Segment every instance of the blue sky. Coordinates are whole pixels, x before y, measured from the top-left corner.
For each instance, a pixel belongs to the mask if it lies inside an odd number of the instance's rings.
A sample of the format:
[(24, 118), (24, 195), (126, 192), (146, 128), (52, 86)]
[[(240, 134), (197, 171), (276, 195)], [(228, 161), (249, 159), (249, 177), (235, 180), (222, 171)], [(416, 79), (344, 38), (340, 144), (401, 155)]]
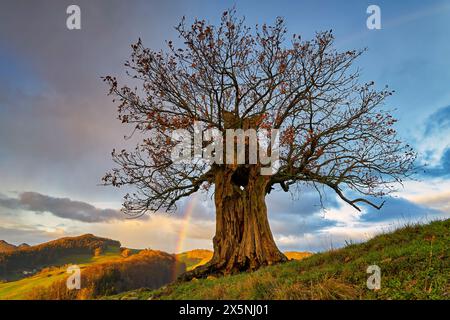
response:
[[(374, 80), (378, 87), (388, 86), (397, 92), (388, 102), (399, 120), (397, 128), (403, 139), (411, 143), (419, 153), (418, 165), (428, 165), (419, 171), (415, 181), (407, 181), (381, 211), (366, 209), (359, 213), (337, 200), (333, 194), (327, 194), (327, 210), (320, 210), (318, 196), (307, 188), (298, 196), (276, 193), (268, 197), (271, 225), (277, 242), (282, 249), (309, 250), (323, 250), (348, 240), (359, 241), (406, 222), (422, 221), (449, 216), (450, 204), (450, 83), (450, 3), (446, 1), (168, 1), (46, 1), (32, 2), (19, 0), (0, 3), (0, 238), (15, 243), (35, 243), (62, 236), (89, 232), (117, 239), (127, 246), (159, 248), (170, 251), (175, 249), (178, 234), (183, 225), (183, 202), (175, 215), (156, 214), (139, 220), (128, 220), (115, 212), (120, 206), (124, 191), (98, 186), (101, 177), (112, 165), (110, 150), (126, 145), (122, 136), (130, 132), (115, 119), (116, 108), (106, 95), (106, 89), (99, 76), (110, 74), (124, 76), (123, 63), (129, 56), (131, 43), (141, 37), (145, 45), (154, 49), (163, 48), (165, 40), (176, 39), (174, 28), (184, 14), (189, 21), (198, 16), (216, 22), (223, 11), (234, 6), (250, 25), (266, 22), (271, 23), (278, 16), (284, 17), (290, 33), (301, 34), (304, 39), (312, 38), (315, 32), (332, 29), (336, 39), (336, 47), (341, 50), (363, 48), (369, 49), (357, 62), (364, 81)], [(189, 226), (184, 248), (210, 247), (214, 229), (214, 210), (210, 201), (206, 198), (197, 205)], [(68, 31), (65, 23), (67, 6), (76, 3), (81, 7), (82, 30)], [(368, 30), (366, 26), (368, 4), (377, 4), (381, 9), (382, 30)], [(105, 216), (87, 220), (88, 214)]]

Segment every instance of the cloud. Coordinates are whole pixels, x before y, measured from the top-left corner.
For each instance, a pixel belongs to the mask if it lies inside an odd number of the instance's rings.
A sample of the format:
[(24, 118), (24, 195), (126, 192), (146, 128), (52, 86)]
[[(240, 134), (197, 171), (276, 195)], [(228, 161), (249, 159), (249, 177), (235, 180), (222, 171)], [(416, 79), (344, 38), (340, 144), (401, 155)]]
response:
[(416, 196), (414, 199), (415, 202), (422, 204), (435, 210), (437, 210), (442, 211), (447, 213), (447, 215), (450, 215), (450, 192), (448, 191), (442, 191), (444, 192), (440, 192), (433, 194), (425, 194), (420, 196)]
[(409, 222), (428, 218), (443, 212), (420, 204), (415, 203), (404, 198), (397, 198), (389, 197), (386, 201), (382, 208), (379, 210), (371, 207), (367, 207), (360, 220), (364, 222), (382, 222), (396, 220)]
[(282, 250), (294, 250), (318, 252), (344, 246), (347, 242), (360, 242), (370, 238), (382, 230), (379, 228), (386, 223), (378, 222), (361, 222), (361, 213), (346, 204), (342, 204), (339, 208), (328, 210), (323, 215), (317, 215), (311, 220), (307, 220), (307, 224), (303, 232), (277, 233), (274, 235), (276, 242)]
[[(81, 8), (82, 30), (71, 31), (66, 28), (66, 8), (70, 4), (66, 1), (45, 0), (38, 3), (19, 0), (1, 3), (0, 16), (0, 177), (1, 183), (0, 192), (6, 192), (5, 187), (17, 190), (36, 190), (49, 194), (60, 192), (91, 201), (110, 201), (117, 200), (128, 191), (97, 187), (102, 175), (114, 165), (110, 157), (111, 149), (124, 147), (123, 136), (130, 133), (131, 128), (124, 128), (116, 118), (116, 106), (107, 95), (107, 89), (100, 77), (108, 74), (115, 75), (120, 79), (124, 76), (123, 64), (131, 52), (130, 44), (141, 37), (146, 45), (156, 49), (166, 45), (164, 39), (175, 38), (175, 30), (171, 27), (177, 25), (187, 6), (191, 11), (194, 5), (187, 5), (184, 1), (149, 3), (143, 0), (133, 1), (133, 5), (119, 0), (101, 1), (80, 0), (76, 2)], [(163, 31), (160, 27), (161, 23), (167, 26)]]
[(48, 212), (57, 217), (88, 223), (102, 222), (106, 222), (114, 220), (122, 220), (126, 217), (119, 210), (111, 209), (100, 209), (88, 203), (80, 201), (75, 201), (68, 198), (58, 198), (52, 197), (35, 192), (24, 192), (19, 194), (17, 198), (10, 198), (0, 194), (0, 206), (15, 210), (19, 209), (40, 213)]
[(423, 124), (424, 127), (422, 132), (418, 136), (416, 140), (417, 148), (419, 152), (420, 161), (428, 166), (421, 175), (437, 176), (448, 175), (450, 166), (450, 142), (448, 138), (450, 135), (450, 105), (439, 109), (426, 118)]
[[(137, 219), (127, 219), (126, 215), (115, 209), (102, 209), (83, 201), (75, 201), (68, 198), (61, 198), (45, 195), (35, 192), (23, 192), (10, 197), (0, 193), (0, 238), (12, 243), (26, 242), (32, 244), (44, 242), (65, 236), (75, 236), (85, 233), (92, 233), (96, 235), (121, 241), (123, 245), (135, 248), (144, 248), (149, 247), (170, 252), (200, 248), (212, 248), (212, 240), (215, 228), (214, 211), (209, 211), (208, 204), (200, 196), (194, 204), (188, 207), (193, 211), (187, 216), (187, 202), (192, 199), (187, 199), (181, 203), (178, 212), (171, 214), (161, 212), (148, 214)], [(63, 222), (54, 219), (56, 218), (70, 219)]]
[(2, 226), (0, 228), (0, 240), (4, 240), (10, 243), (17, 245), (24, 243), (31, 245), (33, 245), (52, 240), (65, 236), (64, 232), (61, 230), (50, 232), (29, 227), (25, 228), (21, 227), (13, 228), (6, 228)]
[(329, 227), (336, 225), (337, 222), (329, 219), (326, 219), (324, 215), (318, 213), (316, 214), (304, 217), (303, 216), (283, 215), (279, 215), (275, 218), (270, 218), (270, 224), (272, 232), (280, 236), (304, 235), (309, 233), (313, 233), (318, 231), (324, 228)]
[(443, 153), (440, 160), (438, 165), (436, 165), (429, 167), (425, 167), (421, 175), (435, 177), (446, 176), (450, 175), (450, 148), (447, 148)]
[[(117, 210), (111, 209), (101, 209), (85, 202), (48, 196), (33, 192), (24, 192), (15, 197), (8, 197), (0, 194), (0, 206), (8, 208), (6, 217), (3, 213), (4, 220), (12, 216), (16, 211), (36, 215), (35, 224), (30, 226), (29, 216), (23, 226), (17, 219), (11, 221), (0, 228), (1, 237), (12, 243), (25, 242), (35, 243), (69, 235), (78, 235), (82, 233), (93, 233), (97, 235), (119, 240), (126, 246), (140, 248), (148, 247), (165, 250), (169, 252), (199, 248), (211, 248), (215, 227), (214, 209), (211, 200), (199, 197), (193, 206), (188, 206), (188, 199), (180, 205), (180, 210), (173, 214), (156, 213), (145, 216), (144, 219), (125, 219), (124, 215)], [(336, 201), (337, 206), (327, 210), (304, 215), (278, 211), (269, 213), (270, 225), (276, 242), (281, 250), (320, 251), (345, 245), (346, 241), (358, 242), (366, 240), (380, 232), (392, 230), (396, 226), (400, 226), (406, 222), (427, 220), (446, 215), (442, 211), (449, 202), (450, 194), (447, 192), (430, 197), (414, 195), (414, 199), (394, 198), (389, 199), (382, 210), (378, 211), (367, 208), (361, 213), (340, 201)], [(72, 220), (77, 223), (55, 224), (49, 228), (48, 217), (37, 217), (48, 211), (51, 215)], [(187, 207), (192, 208), (192, 215), (186, 219)], [(292, 201), (293, 206), (299, 201)], [(45, 225), (39, 225), (40, 221)]]
[(441, 108), (428, 117), (427, 122), (425, 129), (425, 135), (429, 135), (438, 133), (444, 128), (450, 128), (450, 106), (446, 106), (446, 107)]
[(90, 224), (83, 228), (83, 233), (92, 233), (99, 236), (115, 239), (120, 241), (123, 246), (134, 248), (151, 248), (161, 250), (168, 252), (183, 251), (199, 248), (203, 248), (212, 249), (212, 237), (214, 236), (215, 224), (212, 222), (207, 222), (200, 220), (191, 220), (187, 223), (171, 215), (161, 214), (153, 214), (146, 220), (137, 219), (123, 221), (116, 223), (110, 223)]
[(324, 207), (328, 209), (338, 207), (338, 203), (336, 199), (336, 195), (326, 189), (321, 190), (322, 196), (322, 203), (318, 192), (313, 187), (305, 185), (301, 185), (291, 193), (284, 192), (277, 190), (266, 197), (269, 215), (276, 216), (281, 214), (284, 215), (290, 214), (291, 215), (296, 215), (307, 216), (315, 214), (322, 211)]

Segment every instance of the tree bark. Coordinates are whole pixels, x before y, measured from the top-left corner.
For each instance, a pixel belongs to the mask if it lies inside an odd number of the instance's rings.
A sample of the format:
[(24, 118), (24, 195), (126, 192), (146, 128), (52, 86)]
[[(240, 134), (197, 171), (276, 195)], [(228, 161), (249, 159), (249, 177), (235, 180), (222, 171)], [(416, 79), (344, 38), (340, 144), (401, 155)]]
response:
[(261, 175), (258, 166), (252, 165), (248, 166), (226, 166), (217, 173), (215, 184), (216, 232), (213, 242), (214, 246), (214, 253), (210, 262), (191, 271), (181, 276), (181, 280), (187, 280), (204, 277), (208, 275), (225, 275), (245, 271), (252, 271), (264, 266), (286, 261), (288, 260), (278, 249), (273, 239), (267, 216), (267, 208), (265, 203), (266, 187), (270, 177)]

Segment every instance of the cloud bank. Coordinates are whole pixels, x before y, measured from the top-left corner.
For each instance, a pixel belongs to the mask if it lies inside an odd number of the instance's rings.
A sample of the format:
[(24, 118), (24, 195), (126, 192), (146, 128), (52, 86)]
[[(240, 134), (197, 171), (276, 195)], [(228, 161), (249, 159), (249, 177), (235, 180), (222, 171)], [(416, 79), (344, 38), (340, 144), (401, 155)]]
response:
[(115, 220), (123, 220), (125, 215), (118, 210), (112, 209), (100, 209), (88, 203), (80, 201), (75, 201), (68, 198), (57, 198), (45, 195), (35, 192), (24, 192), (19, 194), (17, 198), (6, 197), (6, 196), (0, 194), (0, 206), (10, 209), (32, 211), (36, 213), (42, 213), (47, 212), (52, 214), (57, 217), (67, 219), (88, 223), (105, 222), (109, 222)]

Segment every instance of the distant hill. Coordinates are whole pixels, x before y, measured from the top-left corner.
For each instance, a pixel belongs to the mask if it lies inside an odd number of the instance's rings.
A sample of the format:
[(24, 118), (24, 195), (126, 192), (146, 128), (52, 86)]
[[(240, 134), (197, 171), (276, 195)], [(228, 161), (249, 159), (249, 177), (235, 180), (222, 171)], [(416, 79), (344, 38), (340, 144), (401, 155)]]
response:
[[(425, 225), (409, 225), (390, 233), (381, 234), (364, 243), (351, 244), (344, 248), (316, 254), (299, 261), (290, 261), (286, 263), (262, 268), (254, 273), (244, 273), (219, 278), (195, 279), (189, 282), (176, 283), (155, 291), (139, 290), (108, 297), (110, 299), (284, 299), (450, 299), (450, 219), (442, 221), (435, 221)], [(367, 268), (373, 264), (381, 268), (381, 288), (377, 290), (369, 290), (366, 285), (368, 277)]]
[(0, 253), (5, 252), (10, 252), (16, 250), (17, 248), (16, 246), (5, 241), (4, 240), (0, 240)]
[(55, 240), (34, 246), (29, 246), (24, 244), (11, 250), (0, 253), (0, 280), (7, 280), (18, 279), (27, 274), (35, 273), (37, 270), (47, 266), (58, 265), (66, 258), (75, 255), (85, 254), (86, 255), (92, 255), (106, 250), (110, 247), (120, 247), (120, 242), (109, 239), (97, 237), (91, 234), (87, 234), (77, 237), (67, 237)]

